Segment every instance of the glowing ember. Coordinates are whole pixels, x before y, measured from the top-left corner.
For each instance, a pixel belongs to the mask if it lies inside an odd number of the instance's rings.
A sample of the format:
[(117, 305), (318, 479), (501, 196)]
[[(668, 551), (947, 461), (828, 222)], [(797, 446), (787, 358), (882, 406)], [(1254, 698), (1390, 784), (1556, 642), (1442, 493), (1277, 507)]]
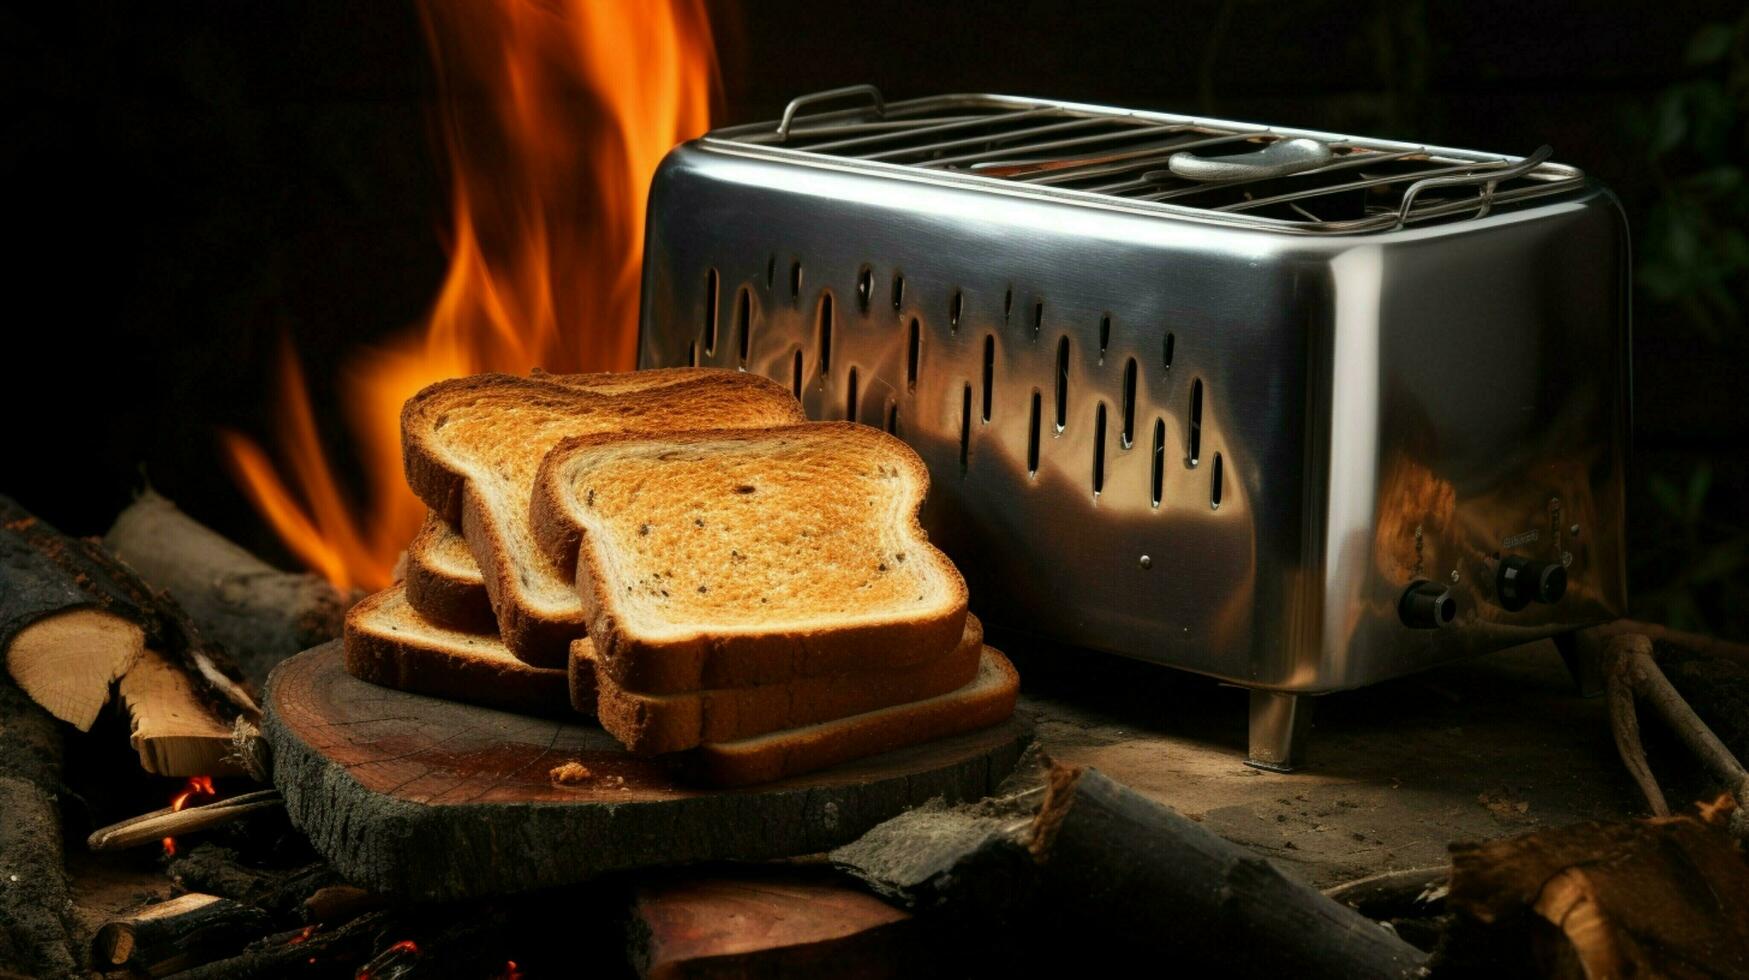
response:
[(310, 939), (318, 929), (318, 925), (312, 924), (304, 927), (295, 935), (287, 941), (287, 945), (295, 945), (300, 944)]
[(282, 352), (276, 459), (250, 438), (228, 431), (223, 439), (236, 476), (259, 510), (300, 559), (340, 587), (380, 588), (390, 581), (394, 561), (421, 522), (423, 507), (404, 486), (397, 421), (403, 400), (432, 381), (467, 373), (627, 369), (634, 365), (640, 265), (648, 183), (665, 151), (707, 129), (716, 60), (702, 0), (602, 3), (589, 0), (429, 0), (421, 6), (438, 71), (453, 210), (449, 270), (425, 324), (381, 348), (361, 354), (343, 373), (345, 403), (364, 468), (368, 506), (351, 506), (323, 449), (299, 362), (290, 345)]
[[(189, 778), (181, 791), (172, 796), (170, 806), (171, 812), (179, 812), (186, 807), (190, 799), (196, 796), (215, 796), (216, 792), (210, 776), (195, 776)], [(165, 856), (173, 856), (176, 852), (175, 838), (167, 836), (161, 840)]]

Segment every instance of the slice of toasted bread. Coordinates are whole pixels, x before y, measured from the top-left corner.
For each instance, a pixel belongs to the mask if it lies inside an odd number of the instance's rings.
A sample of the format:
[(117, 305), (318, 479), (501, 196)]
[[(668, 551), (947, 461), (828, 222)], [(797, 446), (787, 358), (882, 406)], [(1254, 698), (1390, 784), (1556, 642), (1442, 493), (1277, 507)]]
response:
[(851, 423), (819, 423), (760, 430), (690, 432), (657, 438), (565, 440), (544, 460), (531, 503), (532, 519), (547, 556), (573, 572), (600, 661), (622, 689), (647, 694), (671, 694), (785, 682), (794, 678), (899, 667), (939, 656), (958, 643), (966, 623), (966, 587), (956, 568), (928, 540), (916, 517), (928, 487), (928, 471), (910, 447), (877, 429)]
[[(425, 522), (407, 550), (406, 576), (407, 600), (424, 618), (436, 624), (467, 632), (497, 632), (497, 623), (482, 573), (460, 531), (433, 512), (428, 512)], [(718, 373), (712, 368), (679, 368), (644, 371), (571, 374), (550, 374), (536, 369), (531, 378), (610, 395), (662, 387)]]
[(464, 538), (433, 512), (428, 512), (425, 522), (407, 549), (405, 572), (406, 601), (428, 622), (460, 631), (497, 634), (497, 625), (483, 575)]
[(850, 761), (997, 724), (1011, 717), (1017, 700), (1020, 678), (1002, 653), (985, 646), (975, 679), (957, 690), (925, 700), (902, 704), (819, 724), (780, 731), (737, 741), (706, 744), (681, 755), (681, 771), (690, 780), (722, 788), (772, 781), (839, 765)]
[(804, 418), (799, 405), (784, 387), (761, 377), (735, 372), (677, 368), (675, 372), (646, 372), (622, 382), (598, 381), (596, 390), (543, 378), (482, 375), (442, 382), (426, 388), (407, 402), (402, 413), (403, 458), (409, 485), (451, 527), (459, 526), (482, 572), (502, 639), (516, 656), (538, 666), (563, 668), (570, 640), (585, 634), (586, 620), (572, 582), (546, 562), (534, 544), (528, 517), (529, 494), (540, 459), (549, 448), (566, 437), (590, 434), (657, 433), (713, 426), (736, 428), (791, 424)]
[(428, 622), (408, 604), (404, 587), (396, 585), (364, 599), (349, 611), (344, 626), (344, 662), (347, 672), (360, 679), (399, 690), (526, 713), (567, 713), (572, 710), (566, 671), (532, 667), (512, 656), (495, 634), (460, 632)]
[(621, 690), (595, 658), (593, 644), (586, 640), (573, 643), (570, 671), (588, 675), (588, 680), (572, 686), (583, 706), (594, 705), (600, 724), (631, 751), (640, 755), (678, 752), (708, 742), (728, 742), (872, 711), (897, 704), (923, 700), (959, 689), (975, 677), (984, 640), (980, 622), (969, 614), (959, 646), (939, 656), (912, 666), (797, 679), (783, 683), (670, 695), (647, 695)]

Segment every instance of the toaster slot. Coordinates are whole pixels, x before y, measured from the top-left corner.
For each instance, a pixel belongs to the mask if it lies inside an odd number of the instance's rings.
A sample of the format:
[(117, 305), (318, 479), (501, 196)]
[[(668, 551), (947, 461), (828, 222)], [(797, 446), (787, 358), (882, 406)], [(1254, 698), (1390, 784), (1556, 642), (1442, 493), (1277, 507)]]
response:
[[(707, 356), (714, 353), (717, 335), (719, 310), (719, 272), (713, 267), (708, 270), (706, 279), (705, 310), (703, 322), (703, 337), (704, 351)], [(691, 362), (696, 366), (696, 348)]]
[(1223, 493), (1223, 458), (1221, 453), (1217, 452), (1214, 457), (1211, 469), (1210, 500), (1211, 509), (1218, 509), (1221, 504)]
[(1122, 448), (1127, 450), (1132, 447), (1134, 440), (1135, 411), (1138, 365), (1134, 357), (1127, 359), (1123, 375), (1122, 396), (1122, 417), (1121, 440)]
[(1153, 508), (1159, 508), (1163, 498), (1163, 487), (1165, 468), (1165, 419), (1157, 418), (1154, 427), (1152, 461), (1150, 479), (1150, 503)]
[(981, 417), (983, 422), (988, 423), (992, 417), (994, 374), (995, 336), (987, 334), (983, 347), (982, 384), (982, 408)]
[(804, 361), (802, 352), (799, 348), (793, 353), (792, 366), (792, 394), (799, 402), (802, 394)]
[(1095, 415), (1092, 479), (1092, 489), (1096, 498), (1103, 492), (1105, 475), (1107, 406), (1102, 400), (1097, 404)]
[(830, 370), (834, 324), (834, 306), (831, 292), (822, 293), (817, 315), (817, 338), (820, 382), (824, 386)]
[(1175, 334), (1171, 331), (1167, 331), (1164, 336), (1163, 345), (1163, 368), (1169, 371), (1173, 363), (1175, 343)]
[(1195, 468), (1200, 460), (1201, 436), (1201, 422), (1203, 399), (1203, 381), (1199, 378), (1193, 381), (1190, 398), (1187, 445), (1187, 465)]
[(1069, 336), (1065, 335), (1060, 338), (1057, 351), (1055, 382), (1055, 430), (1060, 434), (1066, 427), (1068, 404), (1068, 380), (1070, 341)]
[(746, 286), (738, 289), (735, 322), (739, 366), (744, 370), (749, 360), (751, 339), (751, 292)]
[(1027, 468), (1029, 478), (1036, 477), (1039, 466), (1039, 458), (1042, 397), (1039, 390), (1035, 389), (1031, 392), (1027, 450)]
[(915, 317), (910, 320), (907, 348), (906, 373), (906, 386), (908, 391), (915, 391), (918, 379), (920, 364), (922, 340), (920, 321)]

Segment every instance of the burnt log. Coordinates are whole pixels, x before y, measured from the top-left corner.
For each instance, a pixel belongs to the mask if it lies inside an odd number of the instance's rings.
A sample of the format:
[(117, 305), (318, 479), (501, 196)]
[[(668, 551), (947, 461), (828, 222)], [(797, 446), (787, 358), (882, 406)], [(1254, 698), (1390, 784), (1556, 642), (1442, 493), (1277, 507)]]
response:
[(23, 691), (56, 716), (86, 731), (107, 699), (111, 684), (130, 670), (148, 646), (187, 674), (202, 706), (227, 722), (240, 715), (254, 721), (260, 711), (241, 681), (241, 673), (224, 649), (207, 640), (170, 596), (152, 591), (134, 572), (95, 541), (65, 536), (8, 498), (0, 496), (0, 648), (5, 654), (8, 671)]
[(173, 975), (178, 980), (247, 980), (258, 977), (278, 977), (298, 975), (325, 976), (354, 975), (356, 965), (363, 963), (377, 947), (381, 935), (395, 922), (396, 914), (393, 910), (381, 910), (363, 915), (333, 929), (310, 926), (269, 935), (250, 943), (236, 956), (211, 962)]
[(261, 908), (278, 919), (293, 920), (306, 900), (319, 889), (341, 881), (327, 863), (317, 862), (288, 869), (255, 867), (244, 863), (234, 849), (206, 842), (176, 857), (169, 863), (168, 872), (178, 886), (189, 891), (215, 894)]
[(152, 977), (161, 977), (236, 952), (272, 926), (269, 915), (258, 908), (213, 895), (189, 893), (103, 923), (93, 938), (93, 958), (99, 970), (125, 966)]
[[(1262, 858), (1213, 834), (1174, 811), (1093, 770), (1052, 765), (1037, 772), (1039, 785), (1009, 784), (1003, 798), (955, 808), (929, 807), (901, 815), (830, 855), (836, 864), (882, 893), (919, 908), (997, 916), (999, 926), (1026, 948), (1016, 955), (1036, 965), (1061, 956), (1063, 966), (1085, 965), (1085, 949), (1230, 976), (1403, 977), (1417, 972), (1427, 956), (1354, 910), (1283, 874)], [(1065, 934), (1079, 936), (1072, 951), (1026, 939)]]
[(57, 721), (20, 691), (9, 679), (0, 675), (0, 879), (0, 972), (36, 976), (72, 975), (77, 965), (68, 882), (64, 871), (61, 823), (57, 801), (62, 791), (62, 739)]
[(172, 595), (203, 633), (232, 653), (250, 680), (260, 686), (273, 666), (290, 655), (339, 637), (346, 611), (353, 599), (316, 574), (281, 571), (181, 511), (173, 502), (148, 488), (118, 516), (104, 538), (104, 545), (154, 587)]

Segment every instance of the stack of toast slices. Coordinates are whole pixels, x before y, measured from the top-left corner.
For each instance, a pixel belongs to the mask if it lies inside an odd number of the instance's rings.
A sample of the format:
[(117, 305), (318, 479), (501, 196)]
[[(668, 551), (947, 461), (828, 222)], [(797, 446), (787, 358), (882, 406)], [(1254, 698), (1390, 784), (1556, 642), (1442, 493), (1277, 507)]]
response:
[(431, 511), (407, 551), (404, 580), (356, 605), (346, 622), (345, 667), (360, 679), (398, 689), (525, 713), (590, 715), (633, 753), (670, 758), (681, 775), (707, 785), (732, 786), (771, 781), (1002, 722), (1013, 712), (1019, 679), (1003, 655), (985, 646), (958, 570), (928, 540), (916, 517), (928, 488), (928, 472), (910, 447), (879, 430), (851, 423), (809, 423), (787, 389), (759, 376), (700, 367), (616, 374), (477, 376), (433, 384), (407, 402), (401, 419), (408, 483)]

